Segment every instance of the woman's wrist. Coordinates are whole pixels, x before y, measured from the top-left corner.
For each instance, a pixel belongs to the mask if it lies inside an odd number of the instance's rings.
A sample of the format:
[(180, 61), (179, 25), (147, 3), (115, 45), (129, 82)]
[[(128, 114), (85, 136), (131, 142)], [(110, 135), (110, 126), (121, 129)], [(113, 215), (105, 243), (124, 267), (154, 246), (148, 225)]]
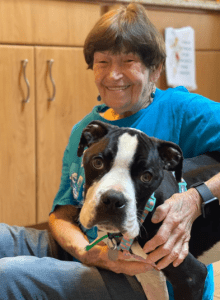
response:
[(201, 196), (195, 188), (190, 188), (188, 191), (189, 194), (192, 200), (195, 204), (196, 208), (197, 208), (195, 214), (195, 219), (202, 214), (202, 198)]
[[(213, 217), (219, 210), (219, 199), (215, 196), (213, 195), (216, 194), (218, 194), (219, 190), (218, 191), (220, 183), (218, 175), (215, 179), (215, 176), (205, 183), (206, 182), (199, 182), (192, 185), (191, 188), (195, 188), (200, 195), (202, 200), (202, 214), (204, 218), (206, 218), (212, 215)], [(215, 193), (213, 194), (213, 188), (214, 189)], [(217, 190), (216, 192), (215, 189), (217, 186)], [(216, 182), (216, 180), (217, 181), (217, 185)]]

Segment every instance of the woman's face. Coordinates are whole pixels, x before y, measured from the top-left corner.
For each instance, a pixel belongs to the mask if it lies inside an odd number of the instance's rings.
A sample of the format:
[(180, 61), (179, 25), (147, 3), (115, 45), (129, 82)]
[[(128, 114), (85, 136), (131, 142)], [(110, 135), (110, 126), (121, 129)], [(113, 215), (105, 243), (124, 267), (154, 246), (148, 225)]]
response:
[(127, 112), (134, 113), (147, 106), (149, 102), (150, 91), (149, 89), (150, 75), (149, 77), (150, 71), (142, 62), (139, 56), (133, 53), (127, 53), (113, 54), (107, 51), (95, 52), (94, 57), (94, 62), (93, 67), (96, 84), (103, 102), (117, 113), (122, 114)]

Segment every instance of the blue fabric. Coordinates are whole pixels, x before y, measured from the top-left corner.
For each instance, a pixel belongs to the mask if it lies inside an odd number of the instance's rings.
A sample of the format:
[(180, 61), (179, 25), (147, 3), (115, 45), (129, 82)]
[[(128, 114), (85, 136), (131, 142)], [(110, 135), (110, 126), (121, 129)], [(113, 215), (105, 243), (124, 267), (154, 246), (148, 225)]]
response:
[[(74, 126), (63, 158), (62, 176), (59, 190), (55, 198), (51, 212), (54, 210), (57, 205), (69, 205), (82, 206), (83, 194), (83, 188), (85, 181), (84, 172), (82, 166), (82, 158), (77, 157), (77, 152), (78, 146), (83, 129), (93, 120), (98, 120), (122, 127), (130, 127), (138, 129), (144, 132), (148, 135), (161, 139), (174, 142), (180, 146), (183, 152), (184, 158), (194, 157), (209, 151), (220, 151), (220, 104), (210, 100), (202, 96), (188, 92), (184, 87), (178, 87), (174, 89), (171, 88), (165, 91), (156, 89), (154, 101), (146, 108), (129, 117), (115, 121), (108, 121), (101, 117), (99, 113), (105, 111), (109, 108), (104, 105), (99, 105), (95, 107), (91, 113), (87, 115), (84, 119)], [(205, 292), (212, 296), (213, 290), (213, 277), (207, 277), (207, 283)], [(86, 230), (82, 228), (88, 237), (90, 242), (96, 238), (96, 228)], [(213, 273), (210, 269), (210, 274)]]

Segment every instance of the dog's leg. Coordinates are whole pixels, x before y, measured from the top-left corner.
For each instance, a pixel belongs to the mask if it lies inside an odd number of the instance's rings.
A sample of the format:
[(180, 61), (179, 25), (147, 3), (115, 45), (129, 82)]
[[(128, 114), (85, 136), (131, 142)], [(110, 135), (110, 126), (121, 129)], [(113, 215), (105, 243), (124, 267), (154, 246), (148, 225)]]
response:
[[(159, 272), (154, 269), (154, 270), (150, 271), (137, 275), (136, 276), (138, 280), (141, 284), (144, 291), (146, 295), (148, 300), (159, 300), (157, 299), (164, 300), (169, 300), (169, 297), (166, 284), (166, 279), (162, 272)], [(137, 242), (134, 242), (131, 248), (131, 249), (133, 253), (146, 259), (147, 255), (145, 254), (143, 250)]]
[[(162, 272), (159, 272), (155, 270), (152, 270), (142, 274), (136, 275), (136, 277), (141, 284), (146, 296), (148, 300), (169, 300), (169, 297), (166, 284), (166, 279)], [(143, 250), (140, 246), (138, 242), (134, 242), (132, 245), (131, 249), (133, 253), (134, 254), (146, 259), (147, 255), (145, 254)], [(98, 231), (98, 238), (100, 238), (105, 235), (106, 235), (106, 232), (104, 232)], [(136, 259), (131, 258), (130, 261), (134, 260)], [(106, 240), (103, 241), (106, 242)]]
[(202, 300), (203, 293), (205, 281), (207, 274), (207, 270), (205, 265), (197, 260), (192, 254), (188, 254), (188, 255), (181, 265), (175, 268), (172, 264), (165, 268), (163, 272), (172, 285), (174, 292), (174, 296), (175, 300)]
[(166, 283), (166, 279), (162, 272), (159, 272), (155, 270), (151, 270), (153, 271), (148, 271), (148, 272), (137, 275), (136, 276), (138, 280), (141, 284), (144, 291), (146, 295), (148, 300), (159, 300), (157, 299), (164, 300), (168, 300), (169, 298)]

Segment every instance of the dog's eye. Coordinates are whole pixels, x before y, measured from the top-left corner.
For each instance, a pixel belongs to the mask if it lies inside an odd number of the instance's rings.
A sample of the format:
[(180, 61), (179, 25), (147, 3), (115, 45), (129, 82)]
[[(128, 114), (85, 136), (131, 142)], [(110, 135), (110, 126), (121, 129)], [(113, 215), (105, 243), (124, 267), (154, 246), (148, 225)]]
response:
[(150, 172), (145, 172), (145, 173), (141, 175), (140, 180), (144, 183), (149, 183), (151, 180), (153, 176)]
[(92, 160), (92, 164), (95, 169), (99, 169), (99, 170), (103, 168), (104, 166), (104, 164), (102, 158), (98, 157), (97, 157)]

